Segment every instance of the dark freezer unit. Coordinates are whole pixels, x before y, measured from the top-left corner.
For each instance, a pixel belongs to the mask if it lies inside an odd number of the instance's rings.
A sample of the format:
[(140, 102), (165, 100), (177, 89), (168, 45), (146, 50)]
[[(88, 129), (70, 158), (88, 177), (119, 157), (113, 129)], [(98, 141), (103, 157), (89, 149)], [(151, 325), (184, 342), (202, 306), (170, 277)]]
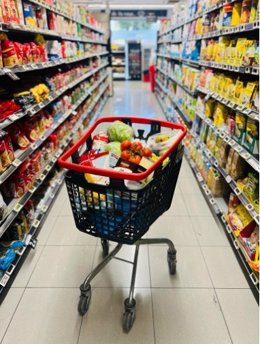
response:
[(129, 41), (128, 44), (128, 53), (129, 73), (129, 80), (141, 80), (142, 78), (142, 60), (141, 47), (141, 43), (136, 41)]

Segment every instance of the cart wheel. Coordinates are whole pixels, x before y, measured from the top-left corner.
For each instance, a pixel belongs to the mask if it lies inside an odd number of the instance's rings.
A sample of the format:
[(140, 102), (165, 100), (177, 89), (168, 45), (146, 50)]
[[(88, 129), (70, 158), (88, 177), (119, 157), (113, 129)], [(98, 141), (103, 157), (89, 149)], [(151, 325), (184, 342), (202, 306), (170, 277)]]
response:
[(125, 311), (123, 314), (123, 331), (126, 333), (128, 333), (131, 329), (135, 320), (136, 312), (136, 303), (134, 299), (132, 305), (129, 305), (128, 300), (130, 299), (126, 299), (124, 303), (125, 305)]
[(171, 253), (169, 250), (167, 253), (167, 260), (170, 274), (172, 275), (176, 274), (176, 268), (177, 262), (176, 257), (176, 253)]
[(108, 240), (102, 239), (101, 238), (101, 243), (103, 251), (102, 255), (103, 257), (104, 258), (108, 256), (109, 252), (109, 244)]
[(78, 305), (78, 311), (81, 316), (84, 316), (87, 312), (88, 311), (91, 299), (91, 287), (90, 285), (87, 291), (81, 291), (80, 299)]

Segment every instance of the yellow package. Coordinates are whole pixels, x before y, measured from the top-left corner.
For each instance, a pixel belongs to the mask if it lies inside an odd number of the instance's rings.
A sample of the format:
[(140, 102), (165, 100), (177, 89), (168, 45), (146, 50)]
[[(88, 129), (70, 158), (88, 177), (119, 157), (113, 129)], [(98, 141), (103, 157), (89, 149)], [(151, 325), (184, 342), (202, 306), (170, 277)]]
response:
[(252, 0), (251, 7), (249, 22), (254, 22), (256, 20), (257, 14), (257, 10), (258, 0)]
[(243, 58), (246, 52), (246, 49), (248, 45), (248, 40), (245, 38), (238, 38), (237, 40), (236, 47), (236, 51), (235, 62), (234, 64), (238, 66), (241, 66), (243, 61)]
[(241, 102), (241, 96), (243, 92), (244, 86), (242, 81), (237, 80), (235, 84), (235, 86), (232, 91), (232, 99), (235, 103), (240, 104)]
[(213, 99), (208, 99), (210, 100), (206, 101), (205, 106), (205, 116), (209, 118), (212, 118), (213, 117), (215, 102)]
[(235, 87), (236, 81), (235, 79), (230, 79), (232, 80), (229, 86), (227, 93), (225, 97), (230, 100), (234, 99), (233, 98), (233, 91)]
[(219, 38), (218, 43), (219, 48), (218, 49), (218, 62), (223, 63), (227, 63), (226, 60), (226, 49), (230, 43), (230, 39), (228, 37), (224, 36), (223, 36)]
[(221, 95), (223, 94), (223, 91), (225, 83), (225, 78), (224, 74), (220, 74), (218, 77), (218, 81), (217, 88), (216, 92)]
[(214, 116), (213, 114), (214, 120), (214, 124), (219, 128), (225, 128), (226, 120), (227, 120), (228, 110), (223, 104), (219, 103), (217, 103), (217, 106), (215, 107)]
[(233, 4), (233, 5), (231, 21), (231, 26), (235, 26), (239, 25), (241, 16), (242, 3), (240, 2), (236, 3)]
[(196, 24), (195, 31), (197, 35), (203, 34), (202, 33), (203, 28), (202, 23), (202, 18), (198, 18)]
[(214, 40), (209, 40), (207, 48), (207, 58), (208, 60), (212, 60), (213, 55), (214, 43), (215, 43)]
[(257, 83), (252, 82), (248, 82), (246, 86), (241, 93), (240, 98), (240, 104), (249, 108), (253, 107), (252, 106), (252, 100), (255, 89), (257, 85)]
[(253, 223), (253, 219), (252, 218), (246, 209), (243, 205), (244, 204), (239, 204), (234, 210), (233, 212), (228, 215), (228, 222), (230, 226), (234, 232), (237, 237), (241, 231), (252, 223)]
[(213, 92), (216, 92), (217, 86), (217, 75), (213, 74), (213, 75), (209, 83), (209, 90)]
[(233, 82), (233, 79), (230, 77), (225, 77), (224, 79), (223, 92), (223, 96), (226, 98), (228, 98), (227, 95), (231, 86)]
[(213, 44), (213, 48), (212, 57), (213, 61), (218, 62), (220, 62), (218, 58), (219, 44), (218, 42), (215, 42), (214, 46)]

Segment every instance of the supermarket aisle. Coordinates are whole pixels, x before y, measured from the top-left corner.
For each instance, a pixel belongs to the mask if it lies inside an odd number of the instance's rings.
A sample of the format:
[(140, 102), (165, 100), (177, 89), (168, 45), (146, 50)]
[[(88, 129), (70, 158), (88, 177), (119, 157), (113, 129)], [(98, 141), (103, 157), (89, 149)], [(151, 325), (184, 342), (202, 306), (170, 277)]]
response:
[[(120, 321), (123, 308), (123, 300), (128, 294), (131, 266), (116, 260), (112, 261), (92, 283), (92, 300), (89, 312), (83, 319), (77, 314), (78, 288), (84, 277), (101, 259), (101, 249), (98, 239), (83, 234), (75, 229), (69, 204), (64, 186), (58, 197), (40, 234), (37, 248), (29, 255), (0, 310), (0, 338), (2, 344), (61, 344), (128, 344), (132, 343), (145, 344), (257, 344), (258, 307), (222, 230), (217, 225), (199, 189), (188, 164), (184, 160), (172, 208), (153, 225), (147, 235), (151, 237), (167, 236), (175, 242), (178, 253), (177, 275), (169, 277), (166, 259), (166, 246), (141, 247), (136, 285), (137, 317), (133, 328), (128, 335), (123, 334)], [(149, 85), (136, 82), (126, 83), (115, 83), (115, 94), (104, 109), (104, 114), (126, 115), (130, 114), (152, 116), (162, 114), (155, 98), (149, 91)], [(125, 246), (119, 256), (128, 259), (133, 256), (133, 247)]]

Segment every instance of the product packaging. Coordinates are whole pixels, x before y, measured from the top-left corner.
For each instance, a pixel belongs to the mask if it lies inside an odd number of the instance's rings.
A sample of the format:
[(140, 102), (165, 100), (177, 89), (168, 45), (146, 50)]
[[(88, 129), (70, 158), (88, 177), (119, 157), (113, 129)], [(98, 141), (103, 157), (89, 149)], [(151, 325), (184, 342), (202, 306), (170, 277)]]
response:
[(23, 2), (23, 11), (25, 24), (33, 28), (37, 28), (37, 23), (36, 14), (35, 5), (31, 3)]
[(243, 144), (247, 149), (248, 151), (254, 155), (258, 156), (259, 154), (259, 137), (259, 122), (257, 121), (255, 121), (250, 118), (248, 118), (247, 121), (246, 130)]

